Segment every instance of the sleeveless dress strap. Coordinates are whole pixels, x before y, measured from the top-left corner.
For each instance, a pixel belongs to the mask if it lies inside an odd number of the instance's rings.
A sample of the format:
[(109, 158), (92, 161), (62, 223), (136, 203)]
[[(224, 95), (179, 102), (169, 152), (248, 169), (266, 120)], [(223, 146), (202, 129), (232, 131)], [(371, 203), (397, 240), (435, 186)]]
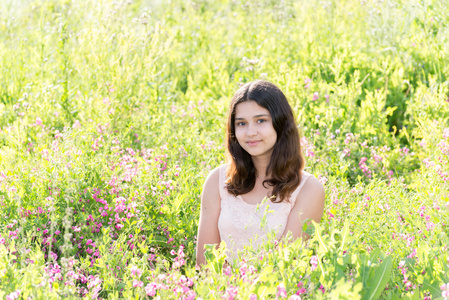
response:
[(298, 195), (308, 178), (309, 178), (314, 175), (304, 171), (302, 172), (302, 176), (300, 184), (295, 190), (292, 194), (290, 200), (291, 198), (291, 206), (293, 207), (296, 201)]

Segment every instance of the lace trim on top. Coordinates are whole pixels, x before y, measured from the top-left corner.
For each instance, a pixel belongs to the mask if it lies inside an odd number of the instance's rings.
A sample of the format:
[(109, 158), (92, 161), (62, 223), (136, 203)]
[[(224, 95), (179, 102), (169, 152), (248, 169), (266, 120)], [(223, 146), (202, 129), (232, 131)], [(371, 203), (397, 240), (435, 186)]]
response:
[(221, 240), (225, 241), (227, 246), (227, 256), (230, 261), (234, 260), (237, 256), (237, 251), (242, 249), (247, 245), (252, 245), (255, 249), (266, 239), (270, 231), (274, 230), (276, 239), (280, 239), (285, 229), (290, 212), (302, 187), (311, 174), (303, 171), (301, 183), (292, 194), (288, 202), (274, 203), (268, 199), (262, 203), (258, 204), (250, 204), (244, 201), (241, 195), (235, 196), (229, 193), (225, 186), (227, 165), (223, 165), (219, 171), (219, 190), (221, 201), (221, 210), (218, 222), (218, 227)]

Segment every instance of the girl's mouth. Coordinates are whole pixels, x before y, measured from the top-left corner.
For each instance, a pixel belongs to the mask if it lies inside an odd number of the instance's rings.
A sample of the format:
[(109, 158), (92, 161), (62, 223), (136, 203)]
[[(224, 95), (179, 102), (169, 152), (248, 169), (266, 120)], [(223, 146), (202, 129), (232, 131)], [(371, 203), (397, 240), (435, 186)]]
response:
[(247, 144), (250, 146), (254, 146), (260, 143), (262, 141), (258, 140), (256, 141), (247, 141)]

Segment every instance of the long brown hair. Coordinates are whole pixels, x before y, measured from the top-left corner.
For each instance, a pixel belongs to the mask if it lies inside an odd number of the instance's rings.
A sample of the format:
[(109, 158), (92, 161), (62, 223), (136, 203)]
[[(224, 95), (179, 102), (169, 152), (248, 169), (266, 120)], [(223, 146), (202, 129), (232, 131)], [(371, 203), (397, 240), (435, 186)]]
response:
[(270, 82), (261, 80), (247, 83), (236, 92), (231, 101), (228, 118), (226, 139), (229, 165), (227, 171), (227, 175), (226, 188), (231, 194), (238, 195), (246, 194), (254, 188), (256, 179), (256, 170), (251, 158), (250, 154), (243, 149), (238, 142), (235, 135), (235, 115), (236, 106), (241, 103), (247, 101), (253, 101), (270, 112), (273, 126), (277, 134), (277, 138), (265, 176), (271, 173), (271, 177), (264, 180), (263, 185), (267, 184), (274, 187), (272, 195), (277, 197), (270, 198), (272, 202), (277, 202), (288, 201), (290, 196), (299, 184), (301, 180), (301, 172), (304, 167), (304, 159), (301, 151), (299, 134), (293, 114), (292, 110), (284, 94), (277, 86)]

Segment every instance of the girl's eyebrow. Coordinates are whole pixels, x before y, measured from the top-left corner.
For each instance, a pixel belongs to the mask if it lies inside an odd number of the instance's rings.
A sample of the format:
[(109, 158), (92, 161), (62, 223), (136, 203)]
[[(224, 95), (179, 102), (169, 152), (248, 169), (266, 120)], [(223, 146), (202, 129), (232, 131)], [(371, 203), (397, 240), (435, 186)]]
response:
[[(270, 117), (270, 115), (268, 114), (259, 114), (261, 115), (257, 115), (253, 116), (253, 118), (266, 117)], [(244, 120), (244, 118), (235, 118), (235, 120)]]

